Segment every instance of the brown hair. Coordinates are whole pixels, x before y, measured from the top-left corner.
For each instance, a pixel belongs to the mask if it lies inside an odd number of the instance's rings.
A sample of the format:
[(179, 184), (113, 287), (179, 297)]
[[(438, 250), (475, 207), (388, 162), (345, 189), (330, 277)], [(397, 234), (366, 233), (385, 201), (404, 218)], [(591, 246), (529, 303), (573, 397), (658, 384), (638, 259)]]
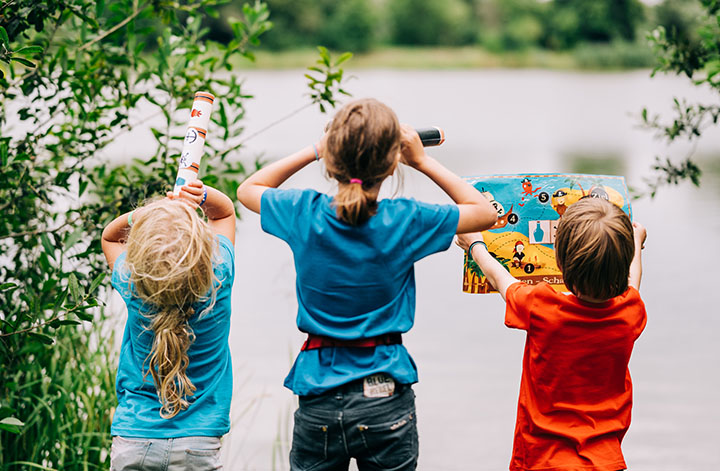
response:
[(195, 313), (193, 306), (197, 301), (210, 300), (208, 307), (201, 314), (213, 308), (215, 297), (213, 262), (216, 250), (215, 237), (208, 224), (189, 206), (179, 201), (164, 199), (145, 206), (139, 218), (132, 227), (128, 236), (126, 265), (130, 272), (130, 281), (134, 284), (137, 295), (150, 307), (150, 328), (154, 334), (153, 344), (147, 359), (149, 368), (145, 375), (151, 374), (161, 403), (160, 416), (170, 419), (189, 406), (187, 399), (196, 389), (186, 372), (189, 363), (188, 350), (194, 339), (194, 334), (188, 322)]
[(633, 228), (629, 217), (617, 206), (607, 201), (597, 198), (585, 198), (570, 206), (561, 218), (558, 226), (555, 244), (556, 260), (563, 274), (565, 285), (576, 295), (581, 295), (597, 300), (606, 300), (624, 293), (628, 287), (629, 268), (634, 254)]
[[(359, 225), (368, 220), (377, 211), (377, 184), (381, 182), (394, 171), (400, 146), (400, 126), (396, 115), (389, 107), (374, 99), (369, 98), (352, 101), (338, 111), (328, 129), (325, 160), (328, 175), (338, 181), (339, 186), (334, 201), (338, 218), (352, 225)], [(350, 183), (351, 179), (359, 179), (363, 183)]]

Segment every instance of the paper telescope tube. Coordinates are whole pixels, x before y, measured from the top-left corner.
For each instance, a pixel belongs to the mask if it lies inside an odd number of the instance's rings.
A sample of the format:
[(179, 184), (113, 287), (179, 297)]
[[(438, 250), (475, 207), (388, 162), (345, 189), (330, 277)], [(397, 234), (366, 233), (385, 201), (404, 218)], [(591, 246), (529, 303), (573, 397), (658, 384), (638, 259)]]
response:
[(175, 195), (179, 194), (181, 187), (185, 184), (197, 179), (201, 161), (213, 104), (215, 98), (211, 93), (205, 92), (197, 92), (194, 97), (187, 129), (185, 135), (183, 146), (179, 162), (179, 168), (173, 191)]
[(432, 126), (434, 127), (420, 128), (415, 129), (419, 136), (421, 140), (424, 147), (437, 146), (441, 145), (445, 140), (445, 135), (443, 130), (436, 126)]

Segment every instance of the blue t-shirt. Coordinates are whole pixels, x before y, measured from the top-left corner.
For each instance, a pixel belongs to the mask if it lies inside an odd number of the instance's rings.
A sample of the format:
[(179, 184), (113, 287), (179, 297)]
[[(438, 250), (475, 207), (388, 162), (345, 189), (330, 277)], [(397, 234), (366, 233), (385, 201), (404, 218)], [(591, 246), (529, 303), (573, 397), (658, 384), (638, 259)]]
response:
[[(448, 249), (456, 230), (460, 213), (455, 205), (435, 205), (402, 198), (378, 201), (377, 213), (360, 226), (353, 226), (338, 219), (330, 196), (311, 190), (290, 190), (268, 189), (261, 196), (261, 221), (263, 230), (287, 242), (293, 252), (297, 277), (296, 288), (298, 303), (297, 326), (303, 332), (345, 340), (368, 338), (390, 333), (405, 333), (413, 326), (415, 311), (415, 284), (413, 264), (428, 255)], [(338, 386), (374, 373), (385, 372), (404, 385), (417, 382), (417, 368), (403, 345), (389, 345), (372, 348), (325, 348), (301, 351), (285, 381), (285, 386), (302, 396), (319, 394)]]
[(234, 250), (229, 238), (218, 235), (219, 259), (214, 268), (217, 290), (215, 306), (209, 312), (199, 315), (210, 301), (203, 301), (194, 306), (196, 314), (191, 317), (189, 324), (196, 336), (188, 351), (189, 363), (186, 373), (197, 389), (188, 399), (190, 406), (169, 420), (160, 416), (161, 404), (151, 375), (143, 376), (148, 370), (147, 361), (154, 337), (147, 314), (151, 312), (135, 294), (129, 272), (125, 267), (126, 251), (116, 259), (112, 275), (112, 285), (120, 294), (128, 307), (128, 317), (123, 336), (116, 383), (118, 405), (113, 418), (111, 434), (127, 437), (158, 438), (172, 438), (188, 436), (221, 436), (228, 432), (230, 424), (229, 416), (232, 393), (232, 367), (228, 340), (231, 312), (231, 294), (234, 277)]

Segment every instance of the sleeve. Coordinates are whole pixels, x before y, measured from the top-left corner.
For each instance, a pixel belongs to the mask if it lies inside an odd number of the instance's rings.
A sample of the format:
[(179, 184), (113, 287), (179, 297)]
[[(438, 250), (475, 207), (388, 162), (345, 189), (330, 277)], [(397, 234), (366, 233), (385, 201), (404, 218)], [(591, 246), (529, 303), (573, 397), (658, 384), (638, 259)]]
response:
[(506, 302), (505, 325), (510, 328), (514, 328), (528, 331), (530, 325), (530, 316), (531, 308), (533, 304), (534, 292), (533, 286), (520, 282), (516, 282), (509, 286), (506, 292)]
[(123, 252), (120, 256), (118, 256), (115, 262), (111, 276), (111, 286), (125, 299), (130, 298), (130, 293), (129, 274), (125, 268), (125, 260), (127, 252)]
[(431, 254), (447, 250), (452, 242), (457, 229), (459, 218), (459, 209), (455, 204), (442, 205), (430, 204), (412, 200), (416, 206), (409, 226), (408, 239), (408, 246), (413, 261), (417, 261)]
[(233, 286), (235, 270), (235, 255), (234, 248), (231, 241), (226, 237), (222, 235), (217, 236), (219, 248), (218, 246), (221, 263), (220, 277), (220, 281), (224, 286), (228, 281), (230, 286)]
[(302, 219), (298, 217), (299, 212), (297, 208), (301, 208), (305, 194), (302, 190), (293, 189), (289, 190), (283, 190), (275, 188), (269, 188), (263, 192), (261, 199), (261, 226), (264, 231), (289, 243), (293, 231), (298, 221)]

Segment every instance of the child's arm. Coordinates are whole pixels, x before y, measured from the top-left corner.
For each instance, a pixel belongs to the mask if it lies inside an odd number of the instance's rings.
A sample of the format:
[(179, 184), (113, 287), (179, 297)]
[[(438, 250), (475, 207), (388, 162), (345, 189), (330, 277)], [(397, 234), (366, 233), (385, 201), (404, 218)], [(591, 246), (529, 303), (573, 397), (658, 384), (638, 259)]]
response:
[(130, 227), (128, 219), (131, 213), (133, 218), (137, 218), (138, 214), (142, 211), (142, 207), (132, 212), (127, 212), (119, 216), (109, 223), (102, 232), (101, 243), (102, 248), (111, 271), (117, 258), (124, 250), (124, 246)]
[[(194, 209), (200, 207), (208, 218), (208, 223), (214, 233), (227, 237), (234, 245), (236, 221), (235, 209), (231, 199), (226, 195), (218, 190), (205, 185), (199, 180), (195, 180), (183, 186), (178, 196), (173, 195), (172, 191), (167, 193), (169, 199), (181, 198), (181, 201), (189, 203)], [(204, 191), (207, 190), (207, 196), (203, 203)]]
[[(478, 265), (487, 279), (497, 290), (504, 300), (506, 299), (506, 292), (509, 286), (519, 281), (510, 274), (488, 251), (484, 244), (474, 244), (471, 256)], [(474, 242), (483, 240), (482, 233), (474, 233), (458, 234), (456, 241), (457, 245), (467, 251), (470, 245)]]
[(633, 222), (634, 236), (635, 247), (634, 256), (629, 269), (629, 285), (639, 290), (642, 276), (642, 267), (641, 252), (644, 247), (644, 243), (647, 236), (647, 232), (643, 225), (637, 222)]
[(456, 234), (486, 230), (494, 225), (497, 220), (497, 212), (487, 199), (471, 185), (426, 154), (418, 134), (411, 126), (402, 125), (402, 162), (425, 174), (449, 195), (458, 206), (460, 214)]
[[(262, 194), (269, 188), (276, 188), (294, 174), (317, 159), (316, 150), (311, 146), (307, 146), (287, 157), (273, 163), (259, 170), (248, 178), (238, 187), (237, 194), (238, 200), (247, 208), (256, 213), (260, 214)], [(324, 144), (324, 138), (317, 146), (317, 152), (319, 153)]]

